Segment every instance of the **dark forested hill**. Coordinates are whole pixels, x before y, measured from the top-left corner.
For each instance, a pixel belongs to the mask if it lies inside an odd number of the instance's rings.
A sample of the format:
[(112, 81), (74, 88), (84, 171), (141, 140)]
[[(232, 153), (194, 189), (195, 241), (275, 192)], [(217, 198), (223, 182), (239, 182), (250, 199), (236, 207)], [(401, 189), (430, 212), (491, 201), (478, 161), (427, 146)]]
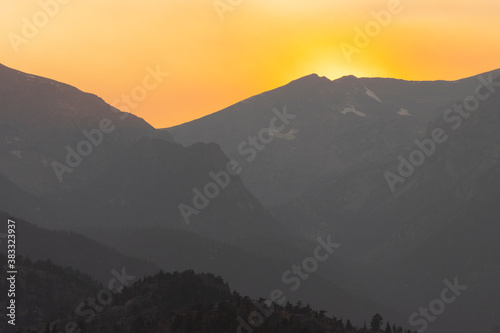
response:
[[(166, 273), (162, 271), (155, 275), (146, 277), (116, 293), (94, 282), (87, 277), (69, 268), (61, 268), (48, 262), (39, 262), (33, 263), (26, 258), (19, 261), (19, 268), (24, 279), (21, 292), (18, 298), (19, 302), (29, 302), (28, 311), (19, 316), (16, 330), (8, 329), (7, 332), (42, 333), (63, 332), (65, 327), (72, 327), (82, 333), (101, 332), (139, 333), (170, 332), (186, 333), (197, 332), (215, 333), (222, 332), (266, 332), (309, 333), (331, 332), (340, 333), (368, 332), (368, 330), (356, 328), (350, 320), (337, 318), (322, 311), (317, 311), (299, 301), (296, 305), (276, 299), (274, 304), (263, 299), (253, 300), (231, 291), (228, 285), (221, 277), (210, 274), (197, 274), (190, 270), (182, 272)], [(387, 326), (382, 317), (374, 314), (374, 319), (366, 318), (382, 329)], [(394, 327), (394, 333), (403, 332), (402, 328)], [(43, 323), (33, 324), (36, 319)], [(37, 311), (41, 306), (45, 310)], [(390, 333), (393, 326), (389, 325)]]
[[(96, 294), (98, 290), (103, 289), (102, 285), (95, 281), (90, 276), (68, 267), (64, 267), (54, 264), (49, 260), (34, 262), (27, 258), (17, 255), (16, 262), (17, 273), (15, 283), (15, 293), (8, 298), (15, 300), (16, 310), (15, 327), (24, 327), (28, 326), (45, 327), (47, 323), (69, 317), (79, 304), (88, 297)], [(4, 277), (7, 270), (7, 256), (2, 253), (0, 257), (2, 272), (0, 283), (0, 295), (1, 313), (0, 332), (11, 332), (15, 329), (6, 322), (11, 319), (7, 316), (7, 297), (11, 282)]]

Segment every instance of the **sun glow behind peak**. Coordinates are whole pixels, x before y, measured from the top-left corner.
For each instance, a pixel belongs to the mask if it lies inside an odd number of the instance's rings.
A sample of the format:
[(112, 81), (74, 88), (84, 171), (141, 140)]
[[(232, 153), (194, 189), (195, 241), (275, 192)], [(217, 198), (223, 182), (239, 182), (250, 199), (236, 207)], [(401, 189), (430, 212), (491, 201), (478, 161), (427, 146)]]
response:
[[(341, 43), (355, 44), (356, 28), (364, 29), (367, 23), (374, 20), (373, 14), (387, 9), (387, 1), (363, 0), (346, 1), (314, 0), (262, 0), (242, 1), (220, 15), (214, 7), (214, 1), (166, 0), (146, 3), (138, 0), (114, 1), (88, 0), (61, 5), (57, 13), (15, 52), (8, 38), (0, 39), (3, 63), (9, 67), (59, 80), (100, 96), (110, 103), (140, 84), (148, 67), (159, 68), (171, 74), (158, 88), (149, 92), (147, 98), (131, 111), (157, 127), (168, 127), (207, 115), (239, 101), (313, 73), (333, 79), (348, 75), (363, 77), (379, 76), (416, 80), (441, 79), (453, 80), (498, 68), (500, 49), (497, 33), (500, 29), (500, 2), (481, 0), (470, 2), (451, 0), (400, 1), (401, 11), (348, 61), (340, 48)], [(3, 5), (0, 18), (3, 24), (0, 33), (5, 36), (22, 33), (24, 19), (30, 20), (41, 10), (39, 1), (9, 2)]]

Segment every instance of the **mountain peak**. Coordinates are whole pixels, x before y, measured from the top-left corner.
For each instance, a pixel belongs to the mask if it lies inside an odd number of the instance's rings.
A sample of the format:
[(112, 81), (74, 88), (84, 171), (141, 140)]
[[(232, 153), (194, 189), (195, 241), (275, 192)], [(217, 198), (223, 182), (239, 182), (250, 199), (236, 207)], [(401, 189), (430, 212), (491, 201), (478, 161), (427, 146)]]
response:
[(313, 74), (308, 75), (292, 81), (288, 84), (285, 86), (289, 86), (296, 87), (300, 89), (312, 88), (322, 86), (331, 83), (331, 82), (328, 78), (324, 76), (320, 76), (317, 74), (313, 73)]
[(292, 81), (289, 83), (301, 82), (305, 83), (318, 82), (323, 82), (325, 81), (330, 82), (330, 81), (327, 77), (323, 76), (319, 76), (318, 74), (314, 73), (313, 73)]
[(341, 80), (352, 80), (359, 79), (356, 76), (352, 75), (348, 75), (344, 76), (338, 79)]
[(353, 75), (345, 75), (347, 76), (343, 76), (335, 80), (333, 80), (344, 84), (353, 84), (356, 82), (358, 82), (359, 78)]

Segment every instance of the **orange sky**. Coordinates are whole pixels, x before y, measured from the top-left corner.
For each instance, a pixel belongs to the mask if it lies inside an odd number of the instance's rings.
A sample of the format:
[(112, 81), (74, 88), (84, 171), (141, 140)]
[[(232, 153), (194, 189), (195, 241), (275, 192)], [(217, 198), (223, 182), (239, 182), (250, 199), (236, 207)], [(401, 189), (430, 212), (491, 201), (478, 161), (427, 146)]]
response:
[[(139, 92), (149, 69), (159, 68), (170, 74), (156, 87), (150, 79), (148, 95), (129, 110), (158, 128), (176, 125), (214, 112), (256, 94), (278, 87), (302, 76), (314, 73), (334, 79), (344, 75), (393, 77), (412, 80), (457, 79), (500, 68), (500, 1), (482, 0), (399, 0), (172, 0), (26, 0), (2, 2), (0, 14), (0, 63), (19, 70), (55, 79), (75, 86), (84, 91), (95, 93), (110, 103), (133, 91)], [(355, 44), (355, 28), (377, 27), (371, 12), (392, 9), (387, 23), (377, 31), (373, 30), (369, 45)], [(343, 54), (341, 44), (358, 48), (348, 60)], [(227, 8), (224, 13), (217, 13), (216, 4)], [(47, 4), (49, 15), (44, 12), (41, 4)], [(36, 23), (34, 31), (25, 27)], [(390, 3), (400, 3), (393, 8)]]

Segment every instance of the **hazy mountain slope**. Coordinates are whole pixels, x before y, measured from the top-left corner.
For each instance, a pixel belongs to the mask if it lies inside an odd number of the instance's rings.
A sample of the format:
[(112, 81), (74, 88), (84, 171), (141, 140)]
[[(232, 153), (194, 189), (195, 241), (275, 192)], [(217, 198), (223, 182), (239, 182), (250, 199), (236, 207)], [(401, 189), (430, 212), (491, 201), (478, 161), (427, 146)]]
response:
[(0, 172), (0, 210), (7, 211), (14, 215), (28, 220), (55, 221), (63, 222), (64, 218), (59, 213), (56, 208), (47, 201), (37, 196), (22, 190), (9, 180)]
[[(377, 296), (373, 295), (378, 300), (388, 302), (396, 302), (401, 310), (406, 311), (407, 315), (417, 312), (420, 306), (427, 306), (433, 300), (439, 297), (444, 285), (442, 281), (446, 279), (452, 282), (456, 277), (460, 285), (467, 287), (453, 303), (446, 306), (446, 311), (433, 323), (429, 323), (429, 332), (441, 332), (445, 330), (488, 332), (494, 327), (500, 325), (500, 306), (497, 300), (500, 296), (500, 289), (497, 282), (499, 273), (500, 249), (498, 242), (498, 218), (500, 214), (497, 203), (500, 194), (493, 199), (471, 205), (461, 212), (461, 216), (451, 220), (440, 231), (425, 239), (415, 251), (398, 262), (384, 265), (384, 271), (391, 273), (382, 275), (374, 273), (372, 282), (379, 284)], [(470, 318), (475, 318), (473, 323)]]
[[(403, 210), (418, 202), (422, 210), (414, 219), (414, 229), (421, 228), (425, 229), (427, 224), (433, 224), (440, 230), (423, 238), (416, 250), (403, 260), (412, 266), (401, 265), (394, 280), (407, 282), (398, 286), (396, 292), (400, 295), (405, 295), (402, 301), (411, 299), (414, 304), (431, 295), (421, 292), (418, 296), (410, 290), (430, 290), (429, 286), (445, 278), (459, 277), (461, 284), (467, 285), (468, 289), (449, 307), (454, 309), (435, 325), (439, 329), (456, 322), (457, 327), (475, 329), (479, 332), (487, 332), (495, 326), (500, 325), (500, 309), (497, 300), (500, 294), (500, 289), (497, 284), (500, 258), (500, 246), (497, 240), (500, 211), (498, 204), (500, 195), (500, 107), (500, 91), (484, 102), (479, 109), (463, 122), (462, 126), (455, 131), (451, 130), (449, 139), (436, 153), (436, 157), (430, 160), (417, 171), (414, 183), (405, 190), (405, 196), (393, 204)], [(478, 318), (476, 325), (455, 319), (466, 315)], [(444, 128), (446, 124), (438, 122), (435, 124)], [(375, 256), (385, 256), (385, 250)]]
[[(295, 302), (299, 300), (310, 303), (314, 307), (327, 309), (333, 307), (337, 314), (360, 320), (375, 311), (382, 311), (393, 318), (401, 318), (402, 314), (389, 306), (383, 306), (364, 297), (365, 291), (351, 281), (353, 277), (344, 275), (350, 270), (335, 254), (319, 264), (317, 270), (301, 283), (297, 290), (291, 290), (292, 283), (283, 280), (283, 274), (289, 269), (314, 253), (315, 247), (307, 244), (298, 249), (292, 246), (283, 246), (280, 253), (276, 253), (277, 247), (272, 248), (260, 247), (250, 251), (242, 250), (235, 246), (210, 240), (186, 231), (179, 231), (162, 228), (136, 228), (132, 229), (114, 230), (95, 229), (82, 231), (90, 237), (107, 244), (126, 254), (131, 254), (149, 260), (167, 271), (193, 269), (198, 272), (208, 272), (223, 276), (238, 291), (252, 297), (269, 297), (270, 292), (275, 289), (281, 289), (290, 301)], [(344, 291), (350, 289), (349, 294)]]
[[(367, 286), (374, 286), (372, 297), (387, 304), (396, 301), (409, 315), (437, 297), (443, 288), (443, 279), (453, 280), (456, 276), (461, 283), (469, 287), (432, 326), (432, 331), (455, 330), (486, 332), (500, 323), (499, 311), (496, 300), (500, 291), (496, 285), (500, 249), (497, 241), (500, 191), (500, 156), (499, 151), (500, 91), (481, 103), (480, 107), (468, 117), (454, 130), (451, 126), (458, 123), (447, 123), (441, 116), (428, 126), (427, 136), (436, 128), (442, 128), (449, 137), (445, 142), (437, 146), (436, 150), (403, 184), (399, 184), (395, 193), (391, 192), (383, 176), (385, 171), (395, 169), (399, 163), (397, 159), (380, 166), (363, 166), (337, 177), (331, 177), (331, 183), (325, 182), (320, 190), (311, 193), (295, 206), (295, 213), (301, 211), (319, 220), (329, 217), (331, 223), (322, 225), (326, 230), (333, 229), (346, 241), (344, 254), (348, 257), (374, 266), (370, 279), (365, 282)], [(482, 318), (472, 323), (469, 317)], [(412, 149), (404, 153), (405, 158), (411, 153)], [(284, 205), (277, 213), (285, 211)]]
[[(60, 265), (73, 267), (89, 275), (103, 283), (107, 283), (113, 276), (111, 272), (113, 269), (120, 271), (124, 267), (128, 273), (140, 277), (149, 274), (159, 269), (155, 265), (145, 261), (126, 256), (80, 234), (72, 232), (43, 229), (16, 217), (0, 211), (0, 221), (6, 221), (10, 218), (16, 222), (16, 238), (18, 241), (16, 245), (16, 250), (17, 254), (36, 260), (50, 260), (56, 264)], [(0, 253), (7, 253), (7, 247), (3, 241), (0, 249)], [(6, 227), (2, 227), (1, 232), (6, 232)]]
[[(118, 146), (134, 141), (143, 136), (154, 137), (171, 140), (168, 134), (158, 132), (143, 120), (133, 115), (123, 113), (107, 104), (97, 96), (83, 92), (71, 86), (52, 80), (20, 72), (6, 67), (0, 64), (0, 170), (10, 179), (23, 188), (35, 193), (51, 192), (58, 188), (72, 188), (87, 181), (100, 174), (107, 161), (107, 155)], [(78, 152), (78, 144), (87, 139), (82, 130), (91, 131), (100, 128), (104, 120), (106, 129), (114, 129), (107, 133), (102, 133), (102, 140), (94, 133), (94, 142), (102, 142), (97, 146), (93, 145), (92, 153), (88, 156), (70, 173), (65, 173), (60, 183), (51, 165), (55, 161), (64, 164), (68, 154), (67, 145)]]
[[(422, 165), (415, 167), (414, 173), (406, 178), (405, 182), (396, 184), (394, 194), (391, 190), (384, 176), (387, 170), (396, 173), (400, 162), (396, 156), (382, 164), (361, 165), (348, 172), (329, 176), (320, 186), (311, 186), (311, 190), (302, 198), (318, 221), (330, 218), (330, 223), (324, 224), (325, 229), (332, 228), (340, 233), (340, 237), (352, 242), (362, 240), (363, 247), (352, 247), (352, 253), (365, 254), (378, 248), (379, 257), (387, 261), (400, 257), (420, 244), (422, 240), (438, 231), (447, 223), (461, 214), (461, 210), (468, 207), (481, 198), (496, 197), (495, 193), (490, 193), (495, 187), (491, 181), (485, 181), (495, 175), (499, 164), (498, 155), (498, 123), (499, 92), (482, 103), (477, 111), (470, 118), (464, 119), (462, 125), (455, 130), (451, 126), (455, 124), (444, 121), (442, 116), (437, 117), (435, 121), (429, 124), (425, 137), (429, 138), (435, 128), (442, 128), (448, 138), (443, 144), (437, 144), (434, 153), (427, 157)], [(406, 159), (418, 147), (414, 146), (400, 155)], [(386, 242), (388, 250), (384, 253), (380, 252)], [(284, 211), (286, 207), (281, 207), (280, 211)]]
[[(113, 108), (94, 95), (84, 93), (73, 87), (50, 80), (22, 73), (2, 66), (0, 70), (0, 98), (3, 103), (0, 109), (0, 126), (6, 128), (0, 139), (0, 171), (18, 186), (40, 196), (29, 199), (53, 207), (52, 214), (29, 215), (27, 206), (18, 199), (14, 205), (22, 205), (16, 212), (40, 225), (51, 227), (89, 226), (93, 225), (122, 226), (164, 225), (184, 229), (189, 228), (212, 238), (236, 243), (243, 239), (288, 237), (285, 230), (280, 227), (245, 188), (237, 176), (227, 177), (228, 159), (216, 145), (203, 145), (187, 148), (172, 142), (168, 131), (156, 130), (143, 120), (131, 115), (123, 119), (124, 114)], [(195, 209), (198, 198), (195, 189), (205, 193), (205, 186), (218, 183), (217, 195), (206, 198), (202, 208)], [(89, 155), (82, 154), (82, 142), (103, 141), (94, 147)], [(74, 153), (67, 153), (72, 149), (83, 156), (79, 164)], [(105, 131), (110, 125), (115, 128), (110, 134)], [(109, 118), (108, 127), (100, 123)], [(211, 172), (220, 176), (215, 180)], [(179, 206), (190, 207), (181, 211)], [(97, 127), (105, 132), (95, 132)], [(60, 163), (56, 170), (53, 163)], [(68, 165), (72, 170), (66, 173)], [(57, 174), (63, 179), (60, 183)]]
[(70, 211), (71, 219), (65, 224), (79, 227), (105, 225), (109, 227), (140, 226), (166, 226), (178, 229), (187, 229), (215, 239), (236, 243), (244, 239), (266, 238), (270, 239), (287, 238), (287, 232), (278, 225), (259, 203), (245, 188), (238, 177), (232, 177), (225, 188), (220, 188), (220, 194), (209, 202), (206, 208), (190, 216), (188, 226), (179, 209), (179, 205), (183, 203), (193, 208), (194, 188), (203, 189), (205, 185), (214, 181), (209, 175), (212, 170), (216, 172), (225, 171), (228, 160), (222, 152), (215, 144), (207, 145), (202, 144), (187, 148), (160, 140), (144, 139), (114, 152), (107, 171), (100, 177), (76, 190), (61, 192), (49, 199), (53, 204)]
[[(353, 281), (372, 289), (374, 298), (389, 304), (395, 302), (410, 314), (439, 296), (445, 279), (453, 280), (455, 276), (472, 290), (447, 308), (446, 313), (432, 326), (432, 331), (439, 332), (450, 330), (486, 332), (499, 324), (498, 311), (494, 298), (500, 292), (494, 287), (498, 269), (498, 243), (494, 240), (498, 227), (494, 221), (498, 220), (497, 202), (500, 197), (498, 111), (500, 103), (498, 92), (482, 101), (478, 110), (460, 122), (443, 120), (443, 112), (477, 92), (476, 87), (481, 83), (476, 77), (454, 82), (400, 82), (390, 87), (395, 101), (406, 95), (422, 101), (421, 106), (435, 106), (427, 111), (422, 107), (421, 120), (405, 116), (398, 119), (387, 117), (377, 107), (378, 101), (371, 97), (374, 106), (365, 110), (360, 106), (353, 109), (366, 115), (361, 117), (353, 111), (343, 116), (356, 116), (355, 121), (342, 127), (340, 138), (345, 151), (335, 154), (324, 153), (343, 166), (338, 167), (331, 163), (325, 172), (319, 171), (314, 179), (304, 176), (306, 185), (301, 188), (300, 194), (287, 202), (272, 207), (272, 212), (283, 225), (301, 235), (333, 234), (342, 241), (344, 258), (365, 263), (370, 275), (361, 275), (355, 270), (351, 271)], [(443, 144), (438, 144), (435, 152), (402, 184), (397, 184), (397, 189), (393, 194), (384, 176), (385, 171), (396, 172), (399, 164), (398, 156), (408, 157), (416, 147), (412, 140), (429, 138), (435, 128), (442, 128), (449, 137)], [(273, 143), (281, 144), (280, 149), (284, 150), (285, 144), (273, 141), (262, 154), (263, 158), (261, 173), (265, 167), (273, 168), (277, 163), (298, 166), (295, 170), (321, 169), (327, 157), (314, 157), (322, 163), (301, 163), (318, 151), (326, 152), (320, 145), (308, 144), (309, 151), (299, 149), (299, 144), (288, 147), (297, 153), (295, 165), (278, 151), (271, 152)], [(210, 117), (171, 130), (180, 142), (205, 135), (202, 126), (215, 126)], [(357, 79), (350, 77), (350, 81), (378, 82), (377, 88), (370, 88), (383, 103), (390, 95), (382, 90), (393, 80), (375, 79)], [(286, 186), (298, 188), (293, 182), (299, 171), (281, 178)], [(304, 87), (295, 92), (305, 101), (310, 92)], [(228, 120), (229, 109), (218, 113), (220, 123)], [(336, 142), (324, 140), (326, 126), (315, 134), (331, 145)], [(290, 126), (299, 128), (298, 116)], [(466, 319), (472, 317), (482, 318), (480, 323)], [(286, 108), (293, 114), (293, 103)], [(250, 176), (243, 174), (242, 178), (248, 182)], [(375, 115), (384, 121), (369, 119)], [(257, 160), (248, 167), (258, 167)], [(238, 118), (238, 113), (233, 110), (232, 117)], [(457, 125), (457, 130), (451, 129), (450, 125)], [(499, 77), (496, 70), (491, 77)], [(300, 131), (294, 141), (299, 142)], [(262, 179), (272, 173), (263, 173)]]
[[(308, 189), (311, 183), (320, 182), (323, 176), (336, 172), (343, 172), (361, 164), (380, 163), (413, 146), (413, 140), (425, 136), (425, 128), (448, 104), (473, 92), (478, 83), (476, 77), (453, 82), (440, 81), (430, 82), (420, 82), (389, 79), (344, 77), (334, 81), (315, 75), (310, 75), (273, 90), (250, 98), (209, 116), (169, 129), (176, 141), (188, 145), (198, 142), (217, 142), (229, 157), (246, 163), (241, 177), (247, 186), (265, 205), (285, 203)], [(250, 136), (257, 136), (262, 129), (269, 126), (271, 120), (275, 115), (272, 108), (282, 111), (285, 106), (288, 113), (295, 116), (283, 130), (283, 134), (294, 134), (286, 138), (276, 139), (265, 147), (250, 164), (244, 161), (252, 156), (247, 152), (251, 144), (240, 146)]]

